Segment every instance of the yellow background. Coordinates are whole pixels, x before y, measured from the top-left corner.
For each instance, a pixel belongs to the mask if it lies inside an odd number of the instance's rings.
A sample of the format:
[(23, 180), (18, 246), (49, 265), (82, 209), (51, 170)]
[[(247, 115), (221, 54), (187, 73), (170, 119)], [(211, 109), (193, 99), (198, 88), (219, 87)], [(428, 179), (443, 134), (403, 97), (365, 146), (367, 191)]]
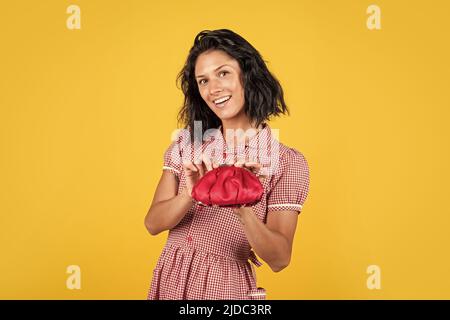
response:
[[(170, 142), (170, 134), (176, 127), (176, 115), (183, 97), (175, 85), (175, 76), (181, 68), (196, 34), (203, 29), (231, 28), (257, 47), (283, 86), (292, 115), (269, 123), (280, 130), (280, 141), (301, 151), (309, 161), (311, 177), (310, 193), (299, 220), (291, 265), (280, 273), (273, 273), (266, 264), (258, 269), (258, 285), (267, 288), (268, 299), (450, 299), (449, 218), (448, 186), (449, 176), (449, 35), (448, 14), (450, 7), (447, 1), (247, 1), (61, 1), (3, 1), (0, 10), (0, 152), (1, 197), (0, 202), (0, 299), (146, 299), (153, 269), (166, 239), (166, 233), (152, 238), (142, 224), (161, 173), (163, 153)], [(66, 289), (66, 267), (80, 265), (82, 290)], [(72, 3), (81, 7), (81, 30), (68, 30), (66, 8)], [(381, 8), (381, 30), (368, 30), (366, 8), (373, 3)], [(366, 286), (368, 265), (381, 267), (381, 290), (369, 290)]]

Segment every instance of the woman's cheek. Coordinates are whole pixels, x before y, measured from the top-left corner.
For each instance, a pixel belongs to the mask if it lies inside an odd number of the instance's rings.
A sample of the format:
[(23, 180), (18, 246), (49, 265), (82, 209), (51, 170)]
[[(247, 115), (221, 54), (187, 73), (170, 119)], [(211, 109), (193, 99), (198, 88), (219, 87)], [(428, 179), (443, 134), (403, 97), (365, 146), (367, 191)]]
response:
[(207, 97), (206, 92), (203, 88), (201, 91), (200, 89), (200, 94), (202, 98), (205, 102), (205, 103), (209, 104), (207, 102)]

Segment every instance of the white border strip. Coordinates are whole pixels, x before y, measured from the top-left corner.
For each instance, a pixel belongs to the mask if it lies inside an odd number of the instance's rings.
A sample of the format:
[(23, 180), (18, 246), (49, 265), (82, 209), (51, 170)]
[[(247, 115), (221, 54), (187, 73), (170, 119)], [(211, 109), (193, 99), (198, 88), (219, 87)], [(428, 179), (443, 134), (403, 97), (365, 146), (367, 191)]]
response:
[(172, 170), (179, 174), (180, 174), (180, 171), (176, 169), (169, 166), (163, 166), (163, 170)]
[(288, 207), (286, 206), (292, 207), (296, 207), (300, 209), (302, 209), (303, 206), (299, 204), (291, 204), (287, 203), (289, 204), (274, 204), (266, 206), (269, 208), (276, 207)]
[(247, 295), (253, 297), (258, 296), (266, 296), (266, 293), (251, 293), (253, 294), (249, 294)]

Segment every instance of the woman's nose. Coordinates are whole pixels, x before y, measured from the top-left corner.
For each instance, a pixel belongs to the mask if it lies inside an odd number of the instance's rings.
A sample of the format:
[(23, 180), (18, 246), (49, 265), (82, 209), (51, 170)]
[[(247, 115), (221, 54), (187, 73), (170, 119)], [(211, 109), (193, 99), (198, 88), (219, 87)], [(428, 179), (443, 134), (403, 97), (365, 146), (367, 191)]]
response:
[(212, 80), (214, 81), (210, 81), (210, 94), (213, 94), (211, 95), (221, 92), (223, 90), (219, 82), (220, 81), (216, 81)]

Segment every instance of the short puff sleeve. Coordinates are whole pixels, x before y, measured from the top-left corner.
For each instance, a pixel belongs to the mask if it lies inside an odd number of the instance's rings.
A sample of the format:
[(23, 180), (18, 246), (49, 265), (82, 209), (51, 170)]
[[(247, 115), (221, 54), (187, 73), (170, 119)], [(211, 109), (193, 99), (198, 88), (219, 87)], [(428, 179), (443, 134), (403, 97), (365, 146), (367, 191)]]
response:
[(175, 174), (175, 175), (179, 180), (181, 172), (182, 168), (182, 159), (180, 147), (179, 140), (177, 140), (172, 142), (165, 152), (164, 155), (163, 170), (168, 170)]
[(271, 189), (268, 193), (267, 207), (269, 211), (293, 210), (298, 212), (298, 214), (302, 211), (303, 205), (309, 193), (309, 169), (308, 164), (304, 156), (298, 151), (292, 148), (289, 148), (281, 157), (278, 169), (273, 176), (270, 185)]

